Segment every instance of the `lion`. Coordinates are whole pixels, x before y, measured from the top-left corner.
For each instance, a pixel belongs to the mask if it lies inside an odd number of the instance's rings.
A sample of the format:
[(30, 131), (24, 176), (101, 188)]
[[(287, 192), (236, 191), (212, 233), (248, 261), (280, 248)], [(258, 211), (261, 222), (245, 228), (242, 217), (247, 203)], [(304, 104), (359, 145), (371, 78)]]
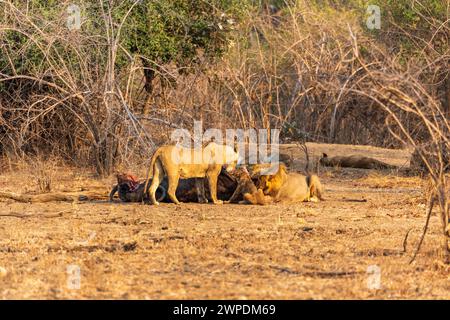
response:
[(261, 189), (257, 189), (246, 167), (242, 167), (234, 176), (237, 176), (238, 184), (234, 192), (228, 201), (224, 203), (247, 203), (255, 205), (265, 205), (273, 201), (270, 196), (266, 196)]
[(262, 189), (265, 195), (269, 195), (275, 202), (302, 202), (307, 201), (316, 202), (323, 199), (324, 190), (319, 179), (316, 175), (304, 175), (296, 173), (288, 173), (285, 165), (279, 163), (278, 171), (272, 175), (261, 175), (258, 180), (258, 187)]
[[(152, 158), (148, 173), (148, 177), (153, 176), (149, 191), (151, 202), (156, 205), (160, 204), (155, 197), (156, 190), (165, 176), (168, 176), (168, 188), (167, 193), (172, 202), (176, 204), (180, 203), (176, 196), (177, 187), (180, 179), (195, 178), (207, 178), (211, 197), (213, 204), (222, 204), (223, 201), (217, 199), (217, 179), (224, 165), (228, 172), (233, 171), (236, 166), (239, 157), (237, 152), (232, 147), (225, 145), (220, 145), (214, 142), (210, 142), (204, 148), (192, 149), (179, 146), (168, 145), (158, 148), (155, 152)], [(202, 188), (204, 183), (197, 183), (198, 188)]]
[(334, 166), (355, 168), (368, 169), (397, 169), (397, 167), (369, 157), (353, 155), (351, 156), (338, 156), (330, 157), (324, 152), (322, 157), (319, 161), (321, 165), (326, 166)]
[[(267, 186), (267, 182), (270, 180), (269, 184), (273, 184), (277, 185), (281, 184), (284, 176), (287, 175), (287, 167), (282, 163), (275, 164), (265, 163), (257, 164), (253, 165), (251, 169), (251, 173), (252, 179), (256, 180), (256, 184), (259, 188), (263, 187), (263, 188)], [(277, 169), (276, 164), (278, 167)]]

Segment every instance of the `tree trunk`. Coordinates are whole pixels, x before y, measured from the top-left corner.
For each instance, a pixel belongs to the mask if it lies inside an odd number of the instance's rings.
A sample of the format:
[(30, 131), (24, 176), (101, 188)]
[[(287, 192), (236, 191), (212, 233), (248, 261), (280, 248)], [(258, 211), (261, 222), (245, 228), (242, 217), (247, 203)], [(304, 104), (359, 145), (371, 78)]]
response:
[(147, 96), (144, 106), (142, 110), (142, 114), (146, 116), (148, 115), (150, 111), (150, 107), (153, 101), (153, 81), (156, 77), (156, 75), (155, 70), (149, 68), (152, 66), (145, 60), (142, 60), (142, 61), (144, 68), (144, 75), (145, 81), (144, 88), (146, 92)]
[(446, 80), (445, 82), (444, 89), (443, 106), (445, 115), (450, 116), (450, 75), (448, 75)]
[(439, 193), (439, 198), (441, 216), (442, 232), (443, 232), (442, 237), (442, 258), (445, 263), (450, 263), (450, 237), (449, 232), (450, 234), (449, 225), (449, 208), (447, 204), (446, 193), (445, 189)]

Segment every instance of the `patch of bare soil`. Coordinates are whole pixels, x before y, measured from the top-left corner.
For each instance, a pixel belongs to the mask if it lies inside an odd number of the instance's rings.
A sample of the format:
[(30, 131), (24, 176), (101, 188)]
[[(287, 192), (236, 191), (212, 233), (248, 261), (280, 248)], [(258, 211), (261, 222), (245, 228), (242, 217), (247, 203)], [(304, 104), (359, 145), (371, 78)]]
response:
[[(29, 204), (0, 199), (0, 214), (21, 213), (27, 216), (0, 216), (0, 299), (116, 299), (325, 299), (363, 299), (367, 298), (396, 299), (450, 299), (450, 271), (439, 263), (439, 222), (435, 214), (432, 218), (431, 227), (416, 262), (408, 264), (425, 220), (425, 200), (422, 194), (423, 179), (405, 176), (398, 172), (331, 168), (321, 169), (320, 176), (326, 188), (326, 201), (317, 203), (281, 204), (265, 206), (192, 204), (162, 204), (158, 207), (138, 204), (110, 203), (104, 201), (71, 203), (59, 202)], [(402, 165), (408, 162), (408, 152), (361, 146), (342, 146), (319, 144), (308, 144), (314, 157), (325, 151), (331, 155), (358, 154), (375, 157), (391, 164)], [(114, 179), (97, 180), (87, 174), (64, 170), (65, 175), (53, 183), (53, 189), (75, 191), (89, 185), (105, 189), (105, 198)], [(0, 175), (0, 191), (32, 192), (32, 179), (24, 179), (18, 172)], [(292, 152), (296, 159), (294, 169), (304, 168), (304, 155), (294, 146), (282, 146)], [(80, 289), (74, 288), (74, 267), (80, 270)], [(412, 228), (406, 254), (402, 244), (405, 233)], [(370, 272), (372, 265), (380, 268), (379, 288), (376, 284), (377, 276)]]

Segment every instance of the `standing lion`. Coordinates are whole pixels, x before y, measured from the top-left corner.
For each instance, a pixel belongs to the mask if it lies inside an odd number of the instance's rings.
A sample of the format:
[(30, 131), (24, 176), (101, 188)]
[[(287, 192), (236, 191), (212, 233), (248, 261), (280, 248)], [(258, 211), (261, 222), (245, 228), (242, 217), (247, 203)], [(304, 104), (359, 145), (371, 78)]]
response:
[[(148, 177), (153, 176), (149, 191), (151, 200), (153, 204), (159, 204), (155, 196), (156, 190), (165, 176), (168, 176), (168, 188), (167, 193), (172, 202), (179, 204), (176, 194), (179, 179), (196, 178), (207, 178), (211, 197), (214, 204), (222, 204), (223, 201), (217, 199), (217, 185), (218, 177), (224, 165), (227, 171), (232, 171), (236, 166), (238, 159), (238, 154), (232, 147), (225, 145), (220, 145), (214, 142), (210, 142), (203, 148), (194, 149), (171, 145), (158, 148), (151, 159), (151, 164), (149, 168)], [(197, 183), (197, 188), (203, 189), (204, 185), (200, 179), (196, 179)]]

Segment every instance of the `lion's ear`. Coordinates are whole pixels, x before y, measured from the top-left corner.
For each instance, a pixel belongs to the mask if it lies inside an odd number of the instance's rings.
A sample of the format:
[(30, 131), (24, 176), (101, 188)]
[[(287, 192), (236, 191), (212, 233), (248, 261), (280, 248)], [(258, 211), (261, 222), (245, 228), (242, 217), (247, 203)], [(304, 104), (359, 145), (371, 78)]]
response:
[(329, 156), (325, 153), (323, 153), (322, 156), (323, 158), (327, 158)]

